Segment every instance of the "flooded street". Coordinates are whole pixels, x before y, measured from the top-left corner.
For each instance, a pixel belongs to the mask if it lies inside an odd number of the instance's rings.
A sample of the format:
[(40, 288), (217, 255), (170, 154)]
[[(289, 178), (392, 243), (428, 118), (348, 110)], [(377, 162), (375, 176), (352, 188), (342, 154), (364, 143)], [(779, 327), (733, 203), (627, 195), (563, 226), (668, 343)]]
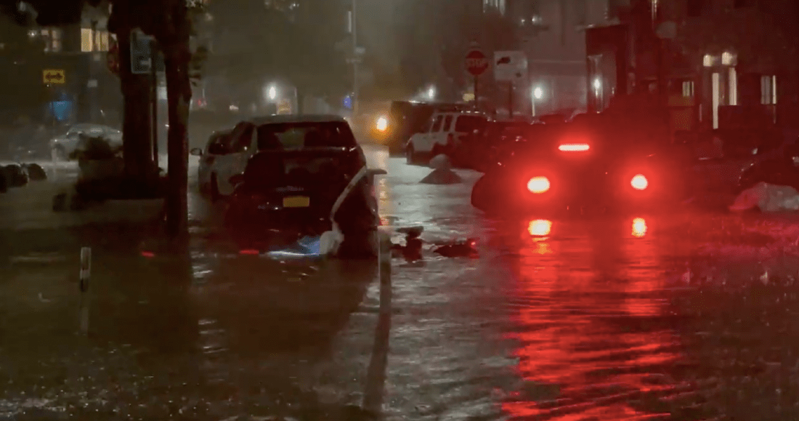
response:
[[(411, 166), (377, 148), (367, 149), (371, 167), (388, 169), (377, 185), (382, 218), (395, 243), (403, 240), (394, 228), (423, 225), (425, 242), (477, 238), (477, 258), (446, 258), (428, 252), (420, 263), (393, 258), (390, 277), (372, 261), (275, 260), (241, 253), (218, 233), (218, 211), (192, 191), (190, 200), (193, 235), (189, 255), (175, 256), (150, 247), (145, 233), (124, 242), (111, 231), (59, 228), (42, 216), (21, 231), (9, 228), (44, 212), (50, 200), (17, 190), (0, 197), (5, 220), (0, 236), (0, 420), (134, 419), (237, 420), (483, 420), (506, 419), (559, 420), (799, 420), (799, 333), (799, 252), (795, 217), (717, 214), (693, 210), (663, 215), (571, 216), (560, 219), (490, 220), (469, 205), (470, 188), (480, 174), (462, 170), (463, 185), (418, 185), (431, 169)], [(79, 247), (92, 245), (91, 291), (82, 298), (78, 287)], [(87, 333), (81, 333), (81, 313), (88, 314)]]

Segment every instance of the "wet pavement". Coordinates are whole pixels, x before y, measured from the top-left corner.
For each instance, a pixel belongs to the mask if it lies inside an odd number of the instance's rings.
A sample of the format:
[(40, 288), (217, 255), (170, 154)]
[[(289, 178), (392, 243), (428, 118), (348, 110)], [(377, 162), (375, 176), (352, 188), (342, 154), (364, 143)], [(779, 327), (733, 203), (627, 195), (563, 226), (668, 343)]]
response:
[[(789, 215), (738, 215), (692, 210), (667, 215), (571, 216), (556, 220), (489, 220), (469, 206), (469, 188), (480, 174), (460, 170), (463, 185), (419, 185), (430, 169), (410, 166), (369, 147), (370, 164), (388, 170), (377, 188), (385, 228), (424, 225), (423, 241), (430, 242), (477, 237), (478, 258), (444, 258), (428, 252), (421, 263), (394, 258), (389, 278), (376, 262), (278, 261), (241, 254), (217, 232), (218, 210), (194, 193), (190, 198), (193, 235), (190, 254), (178, 257), (148, 247), (147, 230), (124, 240), (106, 228), (100, 235), (80, 229), (58, 229), (43, 210), (46, 187), (33, 185), (0, 198), (6, 221), (1, 226), (7, 258), (0, 261), (0, 420), (127, 419), (246, 420), (296, 419), (301, 420), (482, 420), (505, 419), (562, 420), (799, 420), (799, 341), (799, 285), (799, 218)], [(79, 246), (93, 245), (91, 287), (83, 298), (78, 289)], [(10, 226), (29, 220), (24, 230), (12, 232)]]

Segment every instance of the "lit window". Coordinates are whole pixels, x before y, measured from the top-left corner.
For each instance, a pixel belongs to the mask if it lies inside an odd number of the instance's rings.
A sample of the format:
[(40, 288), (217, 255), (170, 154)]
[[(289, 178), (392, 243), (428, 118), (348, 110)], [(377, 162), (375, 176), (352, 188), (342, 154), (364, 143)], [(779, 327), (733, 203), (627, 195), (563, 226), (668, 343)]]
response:
[(694, 82), (692, 81), (683, 81), (682, 84), (682, 93), (683, 97), (693, 97), (694, 95)]
[(763, 75), (761, 78), (761, 104), (766, 105), (770, 105), (777, 104), (777, 91), (776, 82), (777, 84), (776, 76), (770, 75)]
[(110, 47), (109, 32), (107, 31), (96, 31), (94, 35), (94, 43), (96, 51), (109, 51)]
[(728, 81), (728, 99), (729, 105), (734, 106), (738, 106), (737, 79), (737, 73), (735, 67), (729, 68)]
[(714, 61), (715, 61), (713, 56), (709, 54), (705, 54), (703, 58), (703, 63), (704, 67), (711, 67), (714, 65)]
[(61, 30), (57, 28), (46, 28), (41, 30), (41, 36), (45, 43), (44, 52), (58, 52), (62, 51), (62, 37)]
[(89, 52), (93, 51), (94, 47), (93, 39), (92, 35), (93, 31), (89, 28), (81, 28), (81, 52)]

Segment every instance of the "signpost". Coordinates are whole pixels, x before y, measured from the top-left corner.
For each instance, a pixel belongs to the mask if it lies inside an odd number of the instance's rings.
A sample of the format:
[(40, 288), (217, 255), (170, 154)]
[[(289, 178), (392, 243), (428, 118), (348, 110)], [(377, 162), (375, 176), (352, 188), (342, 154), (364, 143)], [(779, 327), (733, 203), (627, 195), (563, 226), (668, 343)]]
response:
[(136, 30), (131, 31), (130, 42), (131, 66), (131, 72), (134, 74), (144, 74), (149, 75), (154, 64), (152, 55), (151, 46), (154, 38), (145, 34), (140, 30), (136, 29)]
[(48, 84), (65, 84), (66, 82), (65, 75), (65, 71), (62, 69), (44, 69), (43, 72), (43, 83)]
[(495, 80), (499, 82), (508, 82), (509, 89), (508, 106), (509, 118), (513, 120), (513, 99), (514, 85), (525, 80), (528, 74), (527, 70), (528, 66), (526, 54), (522, 51), (497, 51), (494, 55), (494, 72)]
[(466, 69), (474, 78), (474, 95), (475, 105), (479, 107), (479, 99), (478, 84), (479, 76), (483, 74), (489, 67), (489, 62), (486, 56), (482, 51), (475, 47), (474, 47), (465, 55), (465, 65)]

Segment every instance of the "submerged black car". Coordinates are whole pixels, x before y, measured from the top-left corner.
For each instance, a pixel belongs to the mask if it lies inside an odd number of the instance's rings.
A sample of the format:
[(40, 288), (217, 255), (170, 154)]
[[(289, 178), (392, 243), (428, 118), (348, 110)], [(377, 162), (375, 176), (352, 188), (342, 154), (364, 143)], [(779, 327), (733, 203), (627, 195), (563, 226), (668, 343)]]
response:
[(351, 191), (341, 203), (334, 218), (344, 236), (344, 241), (338, 254), (348, 257), (366, 257), (375, 255), (375, 237), (379, 219), (373, 185), (373, 175), (385, 172), (381, 170), (365, 170), (365, 160), (362, 152), (358, 146), (345, 147), (314, 147), (282, 150), (278, 149), (259, 152), (250, 159), (243, 174), (234, 176), (236, 187), (225, 216), (226, 226), (241, 245), (265, 251), (290, 245), (305, 237), (316, 237), (332, 229), (331, 212), (336, 201), (357, 174), (366, 171), (365, 177), (354, 183)]
[(653, 209), (682, 199), (685, 185), (682, 164), (669, 147), (647, 137), (644, 132), (622, 127), (610, 120), (592, 119), (588, 122), (538, 127), (534, 140), (519, 142), (501, 154), (474, 186), (471, 198), (473, 206), (486, 212), (506, 214), (555, 211), (566, 207), (629, 208), (638, 210)]

